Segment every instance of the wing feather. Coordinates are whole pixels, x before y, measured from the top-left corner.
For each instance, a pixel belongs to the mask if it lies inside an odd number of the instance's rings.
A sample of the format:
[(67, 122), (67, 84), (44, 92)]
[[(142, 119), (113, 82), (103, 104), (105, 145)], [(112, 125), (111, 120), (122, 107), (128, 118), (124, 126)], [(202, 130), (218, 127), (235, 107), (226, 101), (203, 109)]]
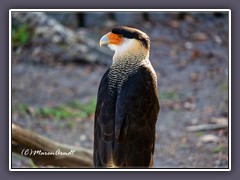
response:
[(98, 96), (95, 114), (94, 135), (94, 165), (98, 167), (107, 166), (110, 162), (112, 158), (113, 150), (114, 134), (115, 102), (110, 96), (108, 93), (108, 78), (107, 78), (109, 70), (104, 74), (104, 75), (100, 83), (98, 92)]
[(149, 167), (151, 159), (154, 152), (155, 138), (155, 126), (159, 110), (159, 108), (157, 88), (153, 73), (149, 67), (140, 67), (138, 71), (130, 76), (129, 77), (122, 87), (122, 90), (118, 93), (116, 98), (112, 97), (108, 92), (108, 78), (107, 78), (109, 70), (104, 75), (100, 84), (98, 92), (98, 97), (95, 115), (94, 146), (94, 164), (99, 167), (106, 166), (113, 162), (115, 166), (124, 167), (124, 166), (131, 167), (136, 166), (141, 167)]
[[(116, 103), (115, 124), (115, 135), (116, 141), (114, 145), (114, 161), (117, 165), (128, 164), (139, 166), (149, 166), (151, 157), (154, 150), (153, 151), (155, 140), (155, 125), (157, 118), (159, 107), (157, 92), (157, 89), (152, 72), (147, 67), (141, 67), (136, 73), (129, 77), (128, 81), (124, 85), (120, 94), (118, 95)], [(122, 153), (123, 149), (128, 149), (127, 153)]]

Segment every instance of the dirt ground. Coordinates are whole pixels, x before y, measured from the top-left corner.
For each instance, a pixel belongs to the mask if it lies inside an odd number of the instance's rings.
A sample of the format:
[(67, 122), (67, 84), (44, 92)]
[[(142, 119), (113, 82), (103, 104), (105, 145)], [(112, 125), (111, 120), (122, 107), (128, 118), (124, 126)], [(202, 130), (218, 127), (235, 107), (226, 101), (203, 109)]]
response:
[[(197, 131), (191, 132), (186, 129), (190, 126), (196, 126), (204, 124), (215, 124), (224, 121), (228, 121), (228, 75), (229, 69), (228, 65), (229, 61), (228, 56), (228, 16), (223, 16), (203, 15), (201, 16), (186, 16), (181, 19), (173, 18), (165, 19), (158, 23), (145, 23), (143, 27), (137, 26), (140, 29), (147, 33), (151, 39), (151, 48), (150, 59), (158, 77), (159, 94), (161, 110), (158, 119), (156, 129), (156, 141), (154, 159), (154, 168), (228, 168), (228, 128), (212, 130)], [(62, 63), (44, 64), (27, 62), (18, 60), (12, 66), (12, 108), (20, 103), (26, 104), (30, 107), (35, 108), (49, 106), (54, 106), (66, 102), (77, 100), (83, 103), (88, 102), (91, 98), (96, 97), (98, 86), (102, 76), (108, 67), (100, 64), (76, 63), (60, 64)], [(93, 148), (93, 115), (83, 118), (78, 118), (70, 120), (55, 120), (51, 118), (39, 118), (33, 117), (30, 112), (23, 115), (18, 112), (13, 112), (11, 121), (21, 126), (57, 141), (71, 145)], [(28, 158), (13, 154), (12, 164), (12, 168), (33, 167)], [(13, 52), (14, 58), (21, 59), (21, 57)], [(99, 33), (98, 29), (91, 29), (92, 33)], [(69, 121), (74, 121), (74, 126), (69, 125)]]

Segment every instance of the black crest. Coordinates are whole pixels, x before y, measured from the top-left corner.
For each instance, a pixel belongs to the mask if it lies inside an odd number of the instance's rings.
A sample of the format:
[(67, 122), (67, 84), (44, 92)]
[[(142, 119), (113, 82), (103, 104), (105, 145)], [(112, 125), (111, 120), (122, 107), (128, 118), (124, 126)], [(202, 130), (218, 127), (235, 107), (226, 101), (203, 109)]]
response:
[(150, 38), (144, 33), (137, 29), (124, 26), (119, 26), (114, 28), (113, 28), (111, 32), (115, 34), (117, 34), (121, 35), (126, 38), (133, 39), (133, 38), (141, 41), (144, 46), (148, 49), (150, 48)]

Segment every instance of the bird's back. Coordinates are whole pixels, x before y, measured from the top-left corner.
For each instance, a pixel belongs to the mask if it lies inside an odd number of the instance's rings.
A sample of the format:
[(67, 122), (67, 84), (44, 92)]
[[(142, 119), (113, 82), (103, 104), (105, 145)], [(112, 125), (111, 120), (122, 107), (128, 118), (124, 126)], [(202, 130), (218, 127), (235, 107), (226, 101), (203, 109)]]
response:
[(140, 66), (122, 82), (121, 80), (122, 86), (117, 85), (113, 87), (109, 87), (112, 78), (109, 75), (111, 69), (107, 70), (102, 79), (99, 87), (97, 104), (95, 116), (94, 147), (94, 164), (98, 167), (107, 167), (111, 166), (122, 167), (146, 167), (150, 166), (153, 153), (154, 153), (155, 133), (155, 126), (159, 110), (158, 95), (157, 85), (155, 72), (152, 68), (150, 63)]

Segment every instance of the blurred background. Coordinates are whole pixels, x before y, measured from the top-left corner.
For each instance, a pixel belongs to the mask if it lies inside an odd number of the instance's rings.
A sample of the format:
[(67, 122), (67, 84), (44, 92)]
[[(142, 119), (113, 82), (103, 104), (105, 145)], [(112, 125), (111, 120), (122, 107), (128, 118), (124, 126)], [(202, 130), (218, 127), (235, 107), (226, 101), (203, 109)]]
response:
[[(93, 148), (93, 132), (94, 116), (98, 86), (102, 76), (111, 64), (113, 52), (104, 47), (100, 48), (98, 44), (101, 37), (108, 32), (115, 26), (125, 25), (137, 28), (148, 34), (151, 40), (150, 59), (158, 77), (159, 94), (161, 110), (158, 118), (154, 162), (154, 168), (228, 168), (228, 100), (229, 44), (229, 25), (227, 12), (12, 12), (12, 96), (12, 122), (25, 129), (33, 131), (55, 141), (77, 147)], [(30, 158), (12, 153), (12, 168), (38, 167)]]

